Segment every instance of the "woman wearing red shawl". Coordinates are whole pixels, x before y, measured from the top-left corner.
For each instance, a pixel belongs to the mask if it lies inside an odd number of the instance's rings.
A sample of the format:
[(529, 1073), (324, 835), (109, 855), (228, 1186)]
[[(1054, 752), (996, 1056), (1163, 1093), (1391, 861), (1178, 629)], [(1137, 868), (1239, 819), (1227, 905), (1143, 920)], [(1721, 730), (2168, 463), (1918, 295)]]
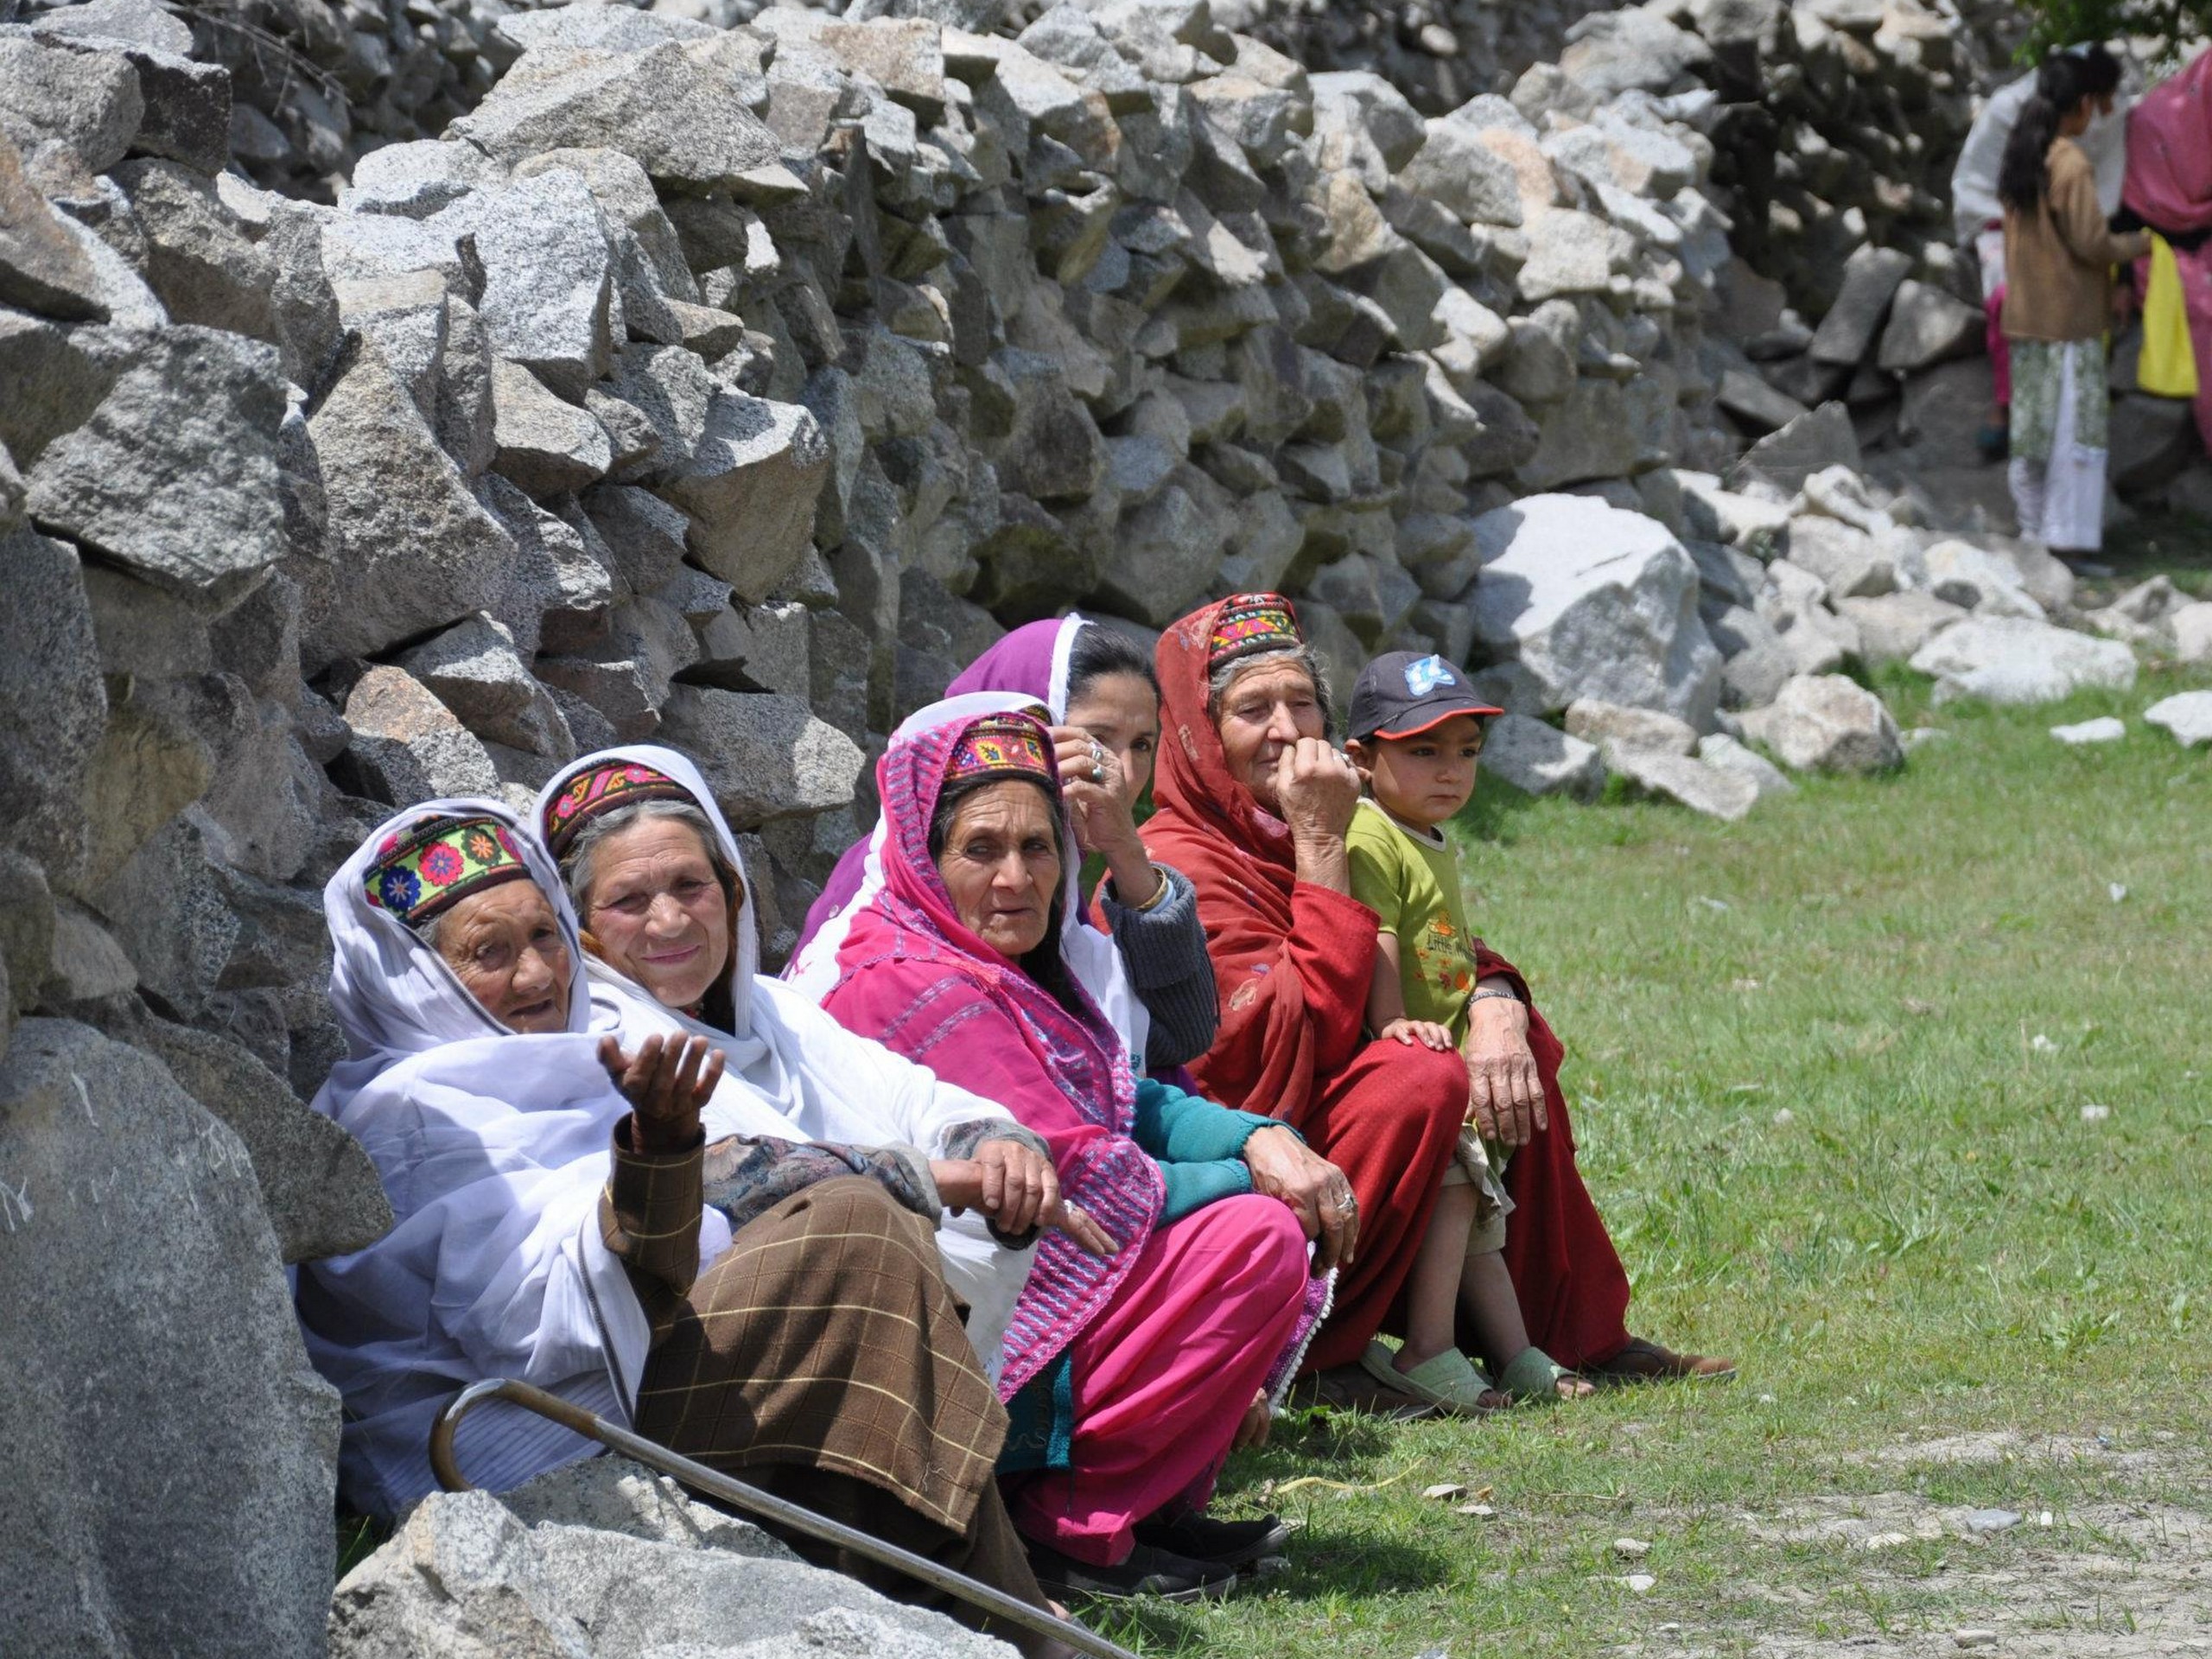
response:
[[(1325, 1306), (1328, 1281), (1316, 1273), (1356, 1246), (1357, 1209), (1345, 1179), (1270, 1118), (1230, 1110), (1133, 1072), (1129, 1052), (1065, 949), (1081, 924), (1069, 851), (1075, 844), (1047, 728), (1030, 714), (955, 708), (916, 716), (880, 762), (881, 885), (849, 918), (823, 1007), (847, 1027), (1005, 1106), (1050, 1144), (1061, 1192), (1119, 1243), (1104, 1256), (1044, 1241), (1004, 1337), (999, 1390), (1015, 1423), (1000, 1464), (1011, 1512), (1049, 1592), (1214, 1594), (1286, 1536), (1277, 1522), (1212, 1522), (1201, 1511), (1256, 1394), (1285, 1389)], [(1324, 1246), (1310, 1269), (1306, 1240), (1319, 1231)]]
[[(1158, 809), (1142, 832), (1153, 856), (1183, 871), (1195, 885), (1221, 995), (1221, 1025), (1212, 1048), (1190, 1068), (1208, 1096), (1288, 1122), (1351, 1179), (1363, 1219), (1357, 1261), (1340, 1274), (1332, 1314), (1307, 1356), (1315, 1369), (1353, 1366), (1376, 1332), (1390, 1323), (1471, 1102), (1470, 1071), (1457, 1054), (1370, 1039), (1363, 1026), (1377, 938), (1375, 913), (1351, 898), (1344, 838), (1360, 789), (1356, 772), (1327, 741), (1327, 689), (1286, 598), (1241, 594), (1205, 607), (1173, 625), (1158, 643), (1165, 728), (1154, 785)], [(1497, 1042), (1534, 1055), (1542, 1098), (1493, 1103), (1518, 1115), (1529, 1133), (1510, 1162), (1506, 1187), (1514, 1203), (1505, 1253), (1532, 1344), (1599, 1381), (1719, 1375), (1731, 1367), (1630, 1337), (1624, 1321), (1630, 1287), (1607, 1232), (1581, 1181), (1558, 1072), (1564, 1052), (1510, 963), (1478, 945), (1480, 978), (1514, 993), (1475, 1005), (1498, 1027)]]

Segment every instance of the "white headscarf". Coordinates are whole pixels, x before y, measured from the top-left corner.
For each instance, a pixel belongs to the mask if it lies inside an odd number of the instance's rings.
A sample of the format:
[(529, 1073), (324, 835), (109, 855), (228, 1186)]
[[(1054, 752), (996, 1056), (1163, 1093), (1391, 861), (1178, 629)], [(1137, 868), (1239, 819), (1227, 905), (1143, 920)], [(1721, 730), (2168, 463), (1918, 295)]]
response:
[[(1137, 994), (1111, 936), (1090, 925), (1083, 915), (1079, 860), (1071, 857), (1066, 873), (1068, 912), (1063, 931), (1063, 955), (1069, 967), (1120, 1035), (1136, 1073), (1144, 1074), (1151, 1017)], [(887, 830), (880, 817), (868, 838), (861, 885), (850, 899), (829, 918), (785, 967), (785, 980), (817, 1003), (828, 995), (840, 977), (836, 958), (855, 918), (883, 888), (882, 850)], [(926, 706), (909, 715), (892, 735), (893, 744), (944, 723), (1035, 708), (1036, 698), (1014, 692), (985, 691), (961, 694)], [(1052, 653), (1046, 705), (1052, 724), (1066, 722), (1074, 640), (1083, 627), (1099, 626), (1073, 612), (1061, 621)]]
[[(598, 957), (588, 958), (592, 1029), (615, 1033), (626, 1052), (654, 1034), (704, 1036), (722, 1050), (727, 1068), (702, 1115), (709, 1139), (738, 1135), (867, 1146), (906, 1145), (932, 1159), (951, 1156), (950, 1132), (979, 1121), (1014, 1122), (1005, 1108), (944, 1081), (871, 1039), (850, 1033), (792, 987), (759, 975), (759, 947), (751, 874), (703, 776), (683, 755), (662, 747), (637, 745), (601, 751), (562, 769), (541, 791), (534, 815), (533, 840), (550, 804), (582, 773), (626, 762), (649, 766), (682, 786), (712, 826), (720, 855), (738, 874), (742, 890), (733, 925), (732, 1030), (725, 1032), (660, 1003), (650, 992)], [(948, 1284), (969, 1309), (967, 1331), (994, 1380), (998, 1369), (1001, 1336), (1026, 1281), (1034, 1249), (1010, 1250), (990, 1237), (983, 1217), (973, 1211), (944, 1219), (937, 1237)]]
[[(406, 809), (377, 829), (327, 883), (323, 903), (334, 947), (330, 998), (350, 1047), (314, 1103), (361, 1143), (376, 1165), (396, 1214), (393, 1230), (368, 1249), (303, 1267), (297, 1299), (310, 1357), (346, 1397), (340, 1478), (351, 1503), (391, 1515), (435, 1487), (426, 1448), (432, 1418), (456, 1389), (500, 1375), (532, 1382), (624, 1424), (647, 1355), (649, 1325), (621, 1267), (601, 1238), (598, 1203), (609, 1175), (611, 1131), (628, 1108), (595, 1058), (578, 929), (553, 867), (510, 810), (495, 801), (447, 798)], [(500, 1025), (464, 988), (441, 956), (390, 911), (370, 902), (366, 883), (388, 841), (428, 818), (479, 817), (503, 824), (556, 915), (572, 963), (566, 1034), (516, 1034)], [(470, 1478), (497, 1491), (594, 1452), (596, 1446), (535, 1415), (495, 1403), (466, 1420), (457, 1446)], [(702, 1218), (702, 1255), (727, 1248), (728, 1224), (712, 1211)]]

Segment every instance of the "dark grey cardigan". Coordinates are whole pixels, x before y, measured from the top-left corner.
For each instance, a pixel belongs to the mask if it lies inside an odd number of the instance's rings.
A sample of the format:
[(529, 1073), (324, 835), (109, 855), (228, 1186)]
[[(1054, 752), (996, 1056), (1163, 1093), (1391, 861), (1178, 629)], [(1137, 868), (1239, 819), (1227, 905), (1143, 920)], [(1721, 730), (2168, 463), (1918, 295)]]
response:
[(1136, 994), (1152, 1020), (1143, 1061), (1153, 1074), (1182, 1065), (1204, 1054), (1211, 1044), (1219, 1021), (1216, 982), (1192, 885), (1179, 871), (1159, 865), (1171, 891), (1149, 912), (1126, 906), (1116, 900), (1110, 879), (1101, 888), (1102, 909)]

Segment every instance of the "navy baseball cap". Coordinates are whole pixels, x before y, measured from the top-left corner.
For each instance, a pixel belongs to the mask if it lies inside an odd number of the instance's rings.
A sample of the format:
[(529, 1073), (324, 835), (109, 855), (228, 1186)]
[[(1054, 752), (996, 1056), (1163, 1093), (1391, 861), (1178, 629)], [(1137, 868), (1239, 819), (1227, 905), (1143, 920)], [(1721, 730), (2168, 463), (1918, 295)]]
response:
[(1356, 739), (1402, 739), (1422, 734), (1456, 715), (1497, 715), (1503, 710), (1484, 702), (1471, 690), (1465, 673), (1437, 655), (1397, 651), (1376, 658), (1360, 672), (1351, 699), (1350, 731)]

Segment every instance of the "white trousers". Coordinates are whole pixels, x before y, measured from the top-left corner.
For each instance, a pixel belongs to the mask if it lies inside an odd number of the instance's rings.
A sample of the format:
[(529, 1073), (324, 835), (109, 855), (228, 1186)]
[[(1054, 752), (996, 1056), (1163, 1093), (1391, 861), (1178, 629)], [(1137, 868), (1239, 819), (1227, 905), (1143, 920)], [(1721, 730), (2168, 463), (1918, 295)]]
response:
[(2074, 353), (2064, 355), (2050, 457), (2048, 464), (2015, 456), (2008, 465), (2008, 480), (2021, 535), (2059, 552), (2095, 552), (2101, 545), (2107, 450), (2086, 448), (2075, 442), (2076, 412)]

